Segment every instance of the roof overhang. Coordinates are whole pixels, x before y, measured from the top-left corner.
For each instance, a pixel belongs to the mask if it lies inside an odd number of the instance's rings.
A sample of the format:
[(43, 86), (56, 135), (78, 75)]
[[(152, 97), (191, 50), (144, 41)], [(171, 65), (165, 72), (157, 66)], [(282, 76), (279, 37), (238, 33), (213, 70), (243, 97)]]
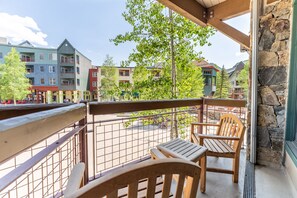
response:
[[(245, 34), (233, 27), (225, 23), (224, 24), (224, 20), (239, 16), (246, 13), (250, 12), (250, 8), (251, 0), (202, 0), (157, 0), (161, 3), (178, 13), (182, 15), (191, 20), (197, 24), (203, 26), (209, 25), (213, 27), (227, 36), (249, 49), (250, 47), (250, 36)], [(266, 0), (268, 5), (278, 0)]]

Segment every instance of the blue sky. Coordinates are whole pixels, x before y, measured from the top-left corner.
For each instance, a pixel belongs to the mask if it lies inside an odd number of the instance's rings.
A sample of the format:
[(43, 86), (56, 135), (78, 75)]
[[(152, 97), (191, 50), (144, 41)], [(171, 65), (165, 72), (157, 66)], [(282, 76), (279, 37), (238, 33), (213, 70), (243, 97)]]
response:
[[(28, 0), (24, 1), (16, 0), (0, 0), (0, 36), (8, 37), (13, 44), (19, 43), (25, 39), (30, 41), (37, 46), (52, 47), (56, 47), (66, 38), (82, 53), (92, 60), (94, 65), (101, 65), (107, 53), (111, 55), (117, 64), (126, 59), (134, 46), (131, 42), (116, 46), (108, 40), (113, 38), (118, 34), (129, 31), (131, 28), (127, 22), (125, 22), (121, 14), (125, 9), (125, 0)], [(207, 61), (215, 63), (221, 66), (225, 65), (226, 68), (230, 68), (237, 62), (248, 58), (247, 53), (239, 53), (240, 45), (218, 32), (210, 40), (213, 46), (196, 49), (203, 51), (203, 55)], [(244, 32), (249, 33), (249, 15), (244, 15), (228, 22)]]

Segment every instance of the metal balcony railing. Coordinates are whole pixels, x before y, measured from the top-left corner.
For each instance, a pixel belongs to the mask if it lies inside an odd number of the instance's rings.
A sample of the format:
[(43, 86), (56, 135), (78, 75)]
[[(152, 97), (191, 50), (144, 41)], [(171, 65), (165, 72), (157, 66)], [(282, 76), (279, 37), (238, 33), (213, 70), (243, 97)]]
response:
[[(233, 100), (192, 99), (187, 100), (144, 101), (128, 102), (118, 102), (79, 104), (67, 106), (56, 105), (13, 107), (0, 109), (0, 136), (1, 140), (0, 161), (0, 197), (61, 197), (73, 166), (79, 162), (84, 162), (86, 166), (84, 180), (85, 184), (110, 172), (127, 165), (148, 159), (149, 149), (174, 137), (177, 130), (179, 137), (187, 139), (190, 132), (190, 123), (196, 121), (217, 122), (221, 113), (233, 112), (245, 122), (246, 118), (245, 101)], [(210, 134), (214, 130), (209, 128), (205, 132)]]
[(24, 62), (35, 62), (35, 58), (33, 57), (21, 57), (21, 61)]

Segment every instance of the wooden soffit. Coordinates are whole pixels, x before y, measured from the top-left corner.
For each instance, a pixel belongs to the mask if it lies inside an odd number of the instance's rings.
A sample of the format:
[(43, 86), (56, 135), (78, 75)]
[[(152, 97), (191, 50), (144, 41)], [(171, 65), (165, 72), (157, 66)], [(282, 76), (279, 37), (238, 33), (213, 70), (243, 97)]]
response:
[[(227, 36), (249, 49), (250, 47), (250, 37), (233, 27), (225, 23), (224, 24), (224, 20), (239, 16), (246, 13), (250, 12), (250, 8), (251, 0), (157, 0), (169, 8), (191, 20), (199, 25), (204, 26), (209, 25), (213, 27)], [(278, 0), (266, 0), (268, 5)]]

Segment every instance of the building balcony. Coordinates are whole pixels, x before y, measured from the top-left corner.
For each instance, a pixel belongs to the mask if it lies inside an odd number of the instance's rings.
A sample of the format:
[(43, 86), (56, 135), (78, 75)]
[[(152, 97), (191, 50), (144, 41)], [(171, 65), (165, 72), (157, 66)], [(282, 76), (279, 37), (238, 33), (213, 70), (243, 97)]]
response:
[(60, 75), (61, 78), (75, 78), (75, 72), (73, 71), (63, 71), (65, 72), (61, 72)]
[[(179, 137), (189, 141), (190, 123), (195, 121), (216, 122), (222, 113), (232, 112), (242, 119), (246, 124), (246, 114), (245, 101), (240, 101), (201, 99), (188, 100), (147, 101), (102, 103), (90, 103), (88, 107), (84, 104), (76, 104), (64, 107), (49, 105), (19, 107), (3, 109), (8, 112), (0, 115), (3, 130), (1, 134), (5, 134), (5, 144), (1, 142), (0, 169), (0, 196), (5, 197), (10, 195), (44, 197), (61, 197), (65, 188), (74, 165), (83, 161), (86, 165), (84, 177), (84, 185), (105, 175), (110, 174), (118, 169), (124, 169), (128, 166), (150, 159), (149, 149), (161, 143), (169, 141), (173, 130), (172, 126), (177, 126)], [(244, 155), (245, 151), (243, 148), (239, 185), (233, 185), (231, 176), (222, 174), (218, 175), (207, 174), (206, 192), (209, 197), (224, 196), (222, 197), (242, 196), (244, 176)], [(215, 133), (214, 127), (206, 127), (201, 130), (208, 134)], [(220, 166), (230, 162), (217, 163), (217, 159), (208, 159), (209, 163), (214, 163)], [(8, 122), (4, 120), (14, 116), (18, 116)], [(224, 191), (226, 184), (230, 191)], [(142, 112), (140, 115), (134, 112)], [(27, 137), (30, 130), (30, 138)], [(223, 190), (219, 193), (217, 189)], [(173, 112), (172, 108), (177, 108)]]
[(33, 57), (21, 57), (21, 61), (24, 62), (35, 62), (35, 58)]
[(63, 91), (72, 90), (76, 90), (75, 84), (61, 84), (59, 88), (59, 89)]

